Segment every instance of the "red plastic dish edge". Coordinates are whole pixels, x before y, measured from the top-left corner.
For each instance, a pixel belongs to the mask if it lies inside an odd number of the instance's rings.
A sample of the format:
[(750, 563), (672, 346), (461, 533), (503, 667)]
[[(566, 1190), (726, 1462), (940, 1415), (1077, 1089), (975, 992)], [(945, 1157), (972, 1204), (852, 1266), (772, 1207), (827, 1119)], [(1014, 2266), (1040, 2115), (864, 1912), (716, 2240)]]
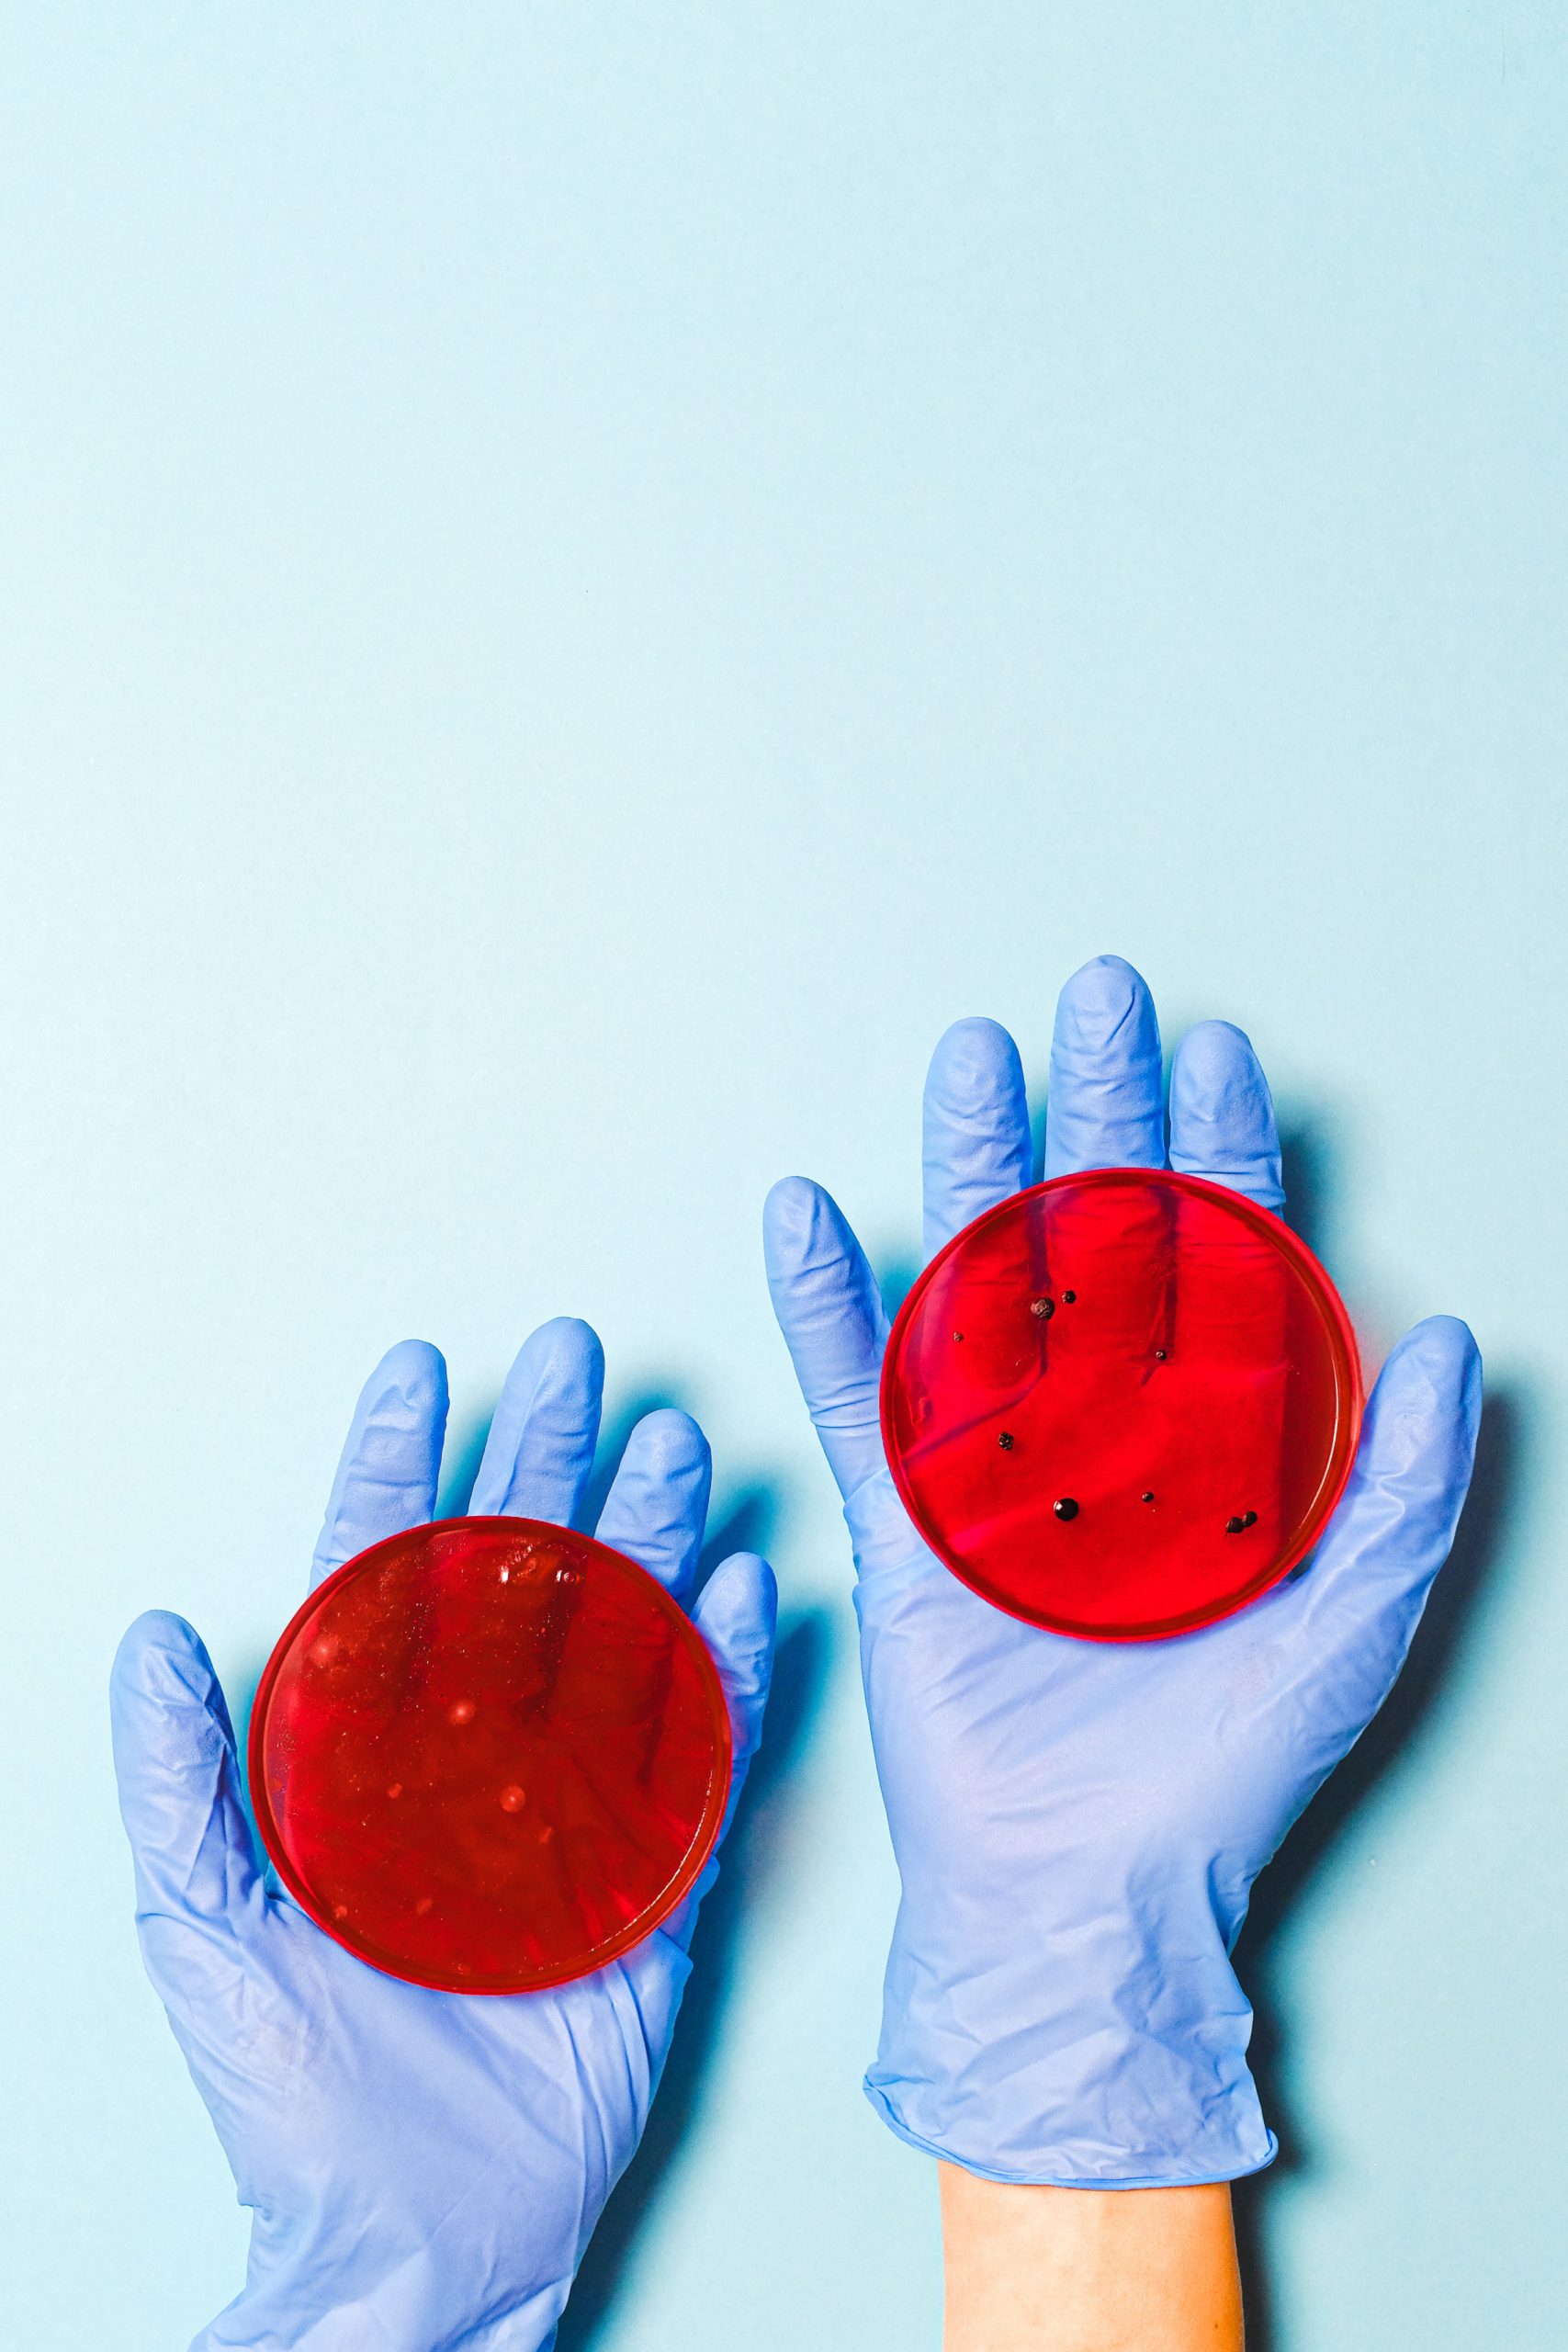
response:
[[(252, 1709), (247, 1743), (247, 1767), (254, 1814), (268, 1857), (292, 1898), (323, 1932), (366, 1964), (399, 1980), (436, 1991), (464, 1994), (508, 1994), (547, 1990), (594, 1973), (625, 1954), (663, 1923), (693, 1887), (716, 1845), (726, 1811), (733, 1758), (733, 1736), (727, 1697), (707, 1645), (688, 1615), (652, 1575), (626, 1555), (573, 1530), (524, 1517), (483, 1516), (432, 1521), (372, 1545), (337, 1568), (310, 1593), (281, 1632), (259, 1679)], [(344, 1933), (341, 1922), (326, 1918), (291, 1864), (266, 1793), (263, 1748), (272, 1690), (294, 1637), (338, 1587), (412, 1533), (433, 1534), (457, 1528), (480, 1528), (558, 1540), (565, 1537), (607, 1557), (639, 1580), (694, 1652), (721, 1729), (708, 1797), (699, 1829), (676, 1876), (662, 1894), (574, 1968), (479, 1979), (422, 1974), (374, 1954)]]
[[(899, 1496), (919, 1536), (957, 1579), (989, 1605), (1036, 1629), (1064, 1637), (1118, 1646), (1181, 1637), (1241, 1611), (1289, 1577), (1313, 1549), (1345, 1491), (1354, 1463), (1364, 1405), (1364, 1385), (1358, 1344), (1348, 1311), (1326, 1271), (1304, 1243), (1279, 1218), (1225, 1185), (1168, 1170), (1111, 1168), (1065, 1173), (1011, 1195), (960, 1229), (926, 1266), (905, 1296), (892, 1326), (884, 1359), (879, 1393), (879, 1418), (884, 1453)], [(1292, 1261), (1303, 1276), (1327, 1323), (1347, 1393), (1341, 1409), (1335, 1451), (1313, 1503), (1303, 1518), (1303, 1537), (1284, 1561), (1223, 1607), (1130, 1632), (1111, 1633), (1085, 1627), (1074, 1621), (1026, 1614), (979, 1584), (921, 1519), (892, 1443), (894, 1371), (905, 1330), (937, 1270), (976, 1230), (1015, 1211), (1020, 1201), (1087, 1183), (1145, 1186), (1154, 1182), (1193, 1196), (1212, 1198), (1249, 1223)]]

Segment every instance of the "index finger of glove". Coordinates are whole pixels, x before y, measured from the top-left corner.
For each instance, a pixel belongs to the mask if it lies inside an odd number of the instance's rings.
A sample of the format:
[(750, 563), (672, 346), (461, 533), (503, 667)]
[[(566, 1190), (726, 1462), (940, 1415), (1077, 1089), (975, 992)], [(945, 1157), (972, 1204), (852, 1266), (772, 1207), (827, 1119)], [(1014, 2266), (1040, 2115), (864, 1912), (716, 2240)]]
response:
[(381, 1359), (361, 1392), (341, 1458), (310, 1571), (311, 1589), (340, 1566), (374, 1544), (429, 1521), (434, 1513), (447, 1410), (446, 1372), (441, 1353), (426, 1342), (410, 1340), (394, 1346)]
[(853, 1234), (829, 1193), (807, 1179), (784, 1179), (770, 1192), (764, 1211), (764, 1252), (771, 1295), (812, 1421), (844, 1499), (885, 1466), (879, 1419), (879, 1378), (889, 1327), (874, 1276)]
[(134, 1622), (119, 1645), (110, 1678), (111, 1730), (120, 1808), (134, 1862), (138, 1924), (149, 1974), (168, 2008), (186, 2016), (215, 1976), (229, 1976), (239, 1962), (240, 1939), (265, 1909), (265, 1890), (243, 1804), (232, 1730), (224, 1697), (205, 1647), (188, 1623), (167, 1611), (149, 1611)]

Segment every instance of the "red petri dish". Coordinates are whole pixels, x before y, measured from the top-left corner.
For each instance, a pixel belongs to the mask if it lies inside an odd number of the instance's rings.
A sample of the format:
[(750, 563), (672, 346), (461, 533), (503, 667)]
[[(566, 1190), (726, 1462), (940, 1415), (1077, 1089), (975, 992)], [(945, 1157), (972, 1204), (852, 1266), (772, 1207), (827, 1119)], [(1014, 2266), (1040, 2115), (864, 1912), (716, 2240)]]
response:
[(375, 1968), (444, 1991), (499, 1993), (542, 1989), (600, 1968), (649, 1934), (691, 1889), (716, 1842), (729, 1788), (730, 1729), (722, 1687), (703, 1639), (662, 1586), (628, 1558), (580, 1533), (523, 1518), (491, 1517), (431, 1522), (374, 1545), (329, 1577), (290, 1621), (261, 1676), (248, 1740), (252, 1798), (265, 1844), (285, 1886), (325, 1931)]
[(1287, 1575), (1308, 1554), (1342, 1494), (1353, 1458), (1363, 1401), (1359, 1355), (1348, 1315), (1323, 1267), (1279, 1219), (1224, 1186), (1170, 1171), (1111, 1169), (1059, 1177), (1019, 1193), (976, 1219), (935, 1257), (908, 1295), (895, 1323), (884, 1366), (881, 1404), (885, 1448), (899, 1492), (923, 1538), (957, 1577), (995, 1605), (1040, 1627), (1085, 1639), (1125, 1643), (1182, 1634), (1238, 1610)]

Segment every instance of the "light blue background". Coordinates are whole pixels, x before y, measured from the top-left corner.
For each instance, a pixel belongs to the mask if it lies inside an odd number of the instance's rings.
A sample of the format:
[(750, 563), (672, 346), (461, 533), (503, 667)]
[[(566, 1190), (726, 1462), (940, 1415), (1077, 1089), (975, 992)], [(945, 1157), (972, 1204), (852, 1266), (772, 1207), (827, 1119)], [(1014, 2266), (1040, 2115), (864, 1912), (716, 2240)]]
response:
[(1491, 1374), (1483, 1503), (1415, 1684), (1348, 1793), (1280, 1867), (1248, 1978), (1268, 2020), (1270, 2113), (1293, 2152), (1248, 2199), (1256, 2343), (1272, 2352), (1546, 2346), (1561, 2318), (1563, 2072), (1563, 255), (1568, 39), (1562, 5), (1281, 0), (1281, 5), (7, 6), (1, 17), (9, 2337), (32, 2352), (167, 2352), (237, 2286), (245, 2229), (153, 1996), (140, 1977), (107, 1759), (104, 1675), (121, 1625), (143, 1604), (189, 1613), (242, 1694), (299, 1589), (343, 1428), (362, 1374), (387, 1341), (425, 1334), (446, 1349), (469, 1460), (512, 1348), (558, 1310), (604, 1334), (617, 1409), (651, 1392), (697, 1409), (716, 1441), (724, 1496), (767, 1532), (793, 1623), (780, 1740), (701, 1952), (712, 1989), (564, 2338), (577, 2352), (936, 2343), (938, 2264), (930, 2168), (874, 2120), (860, 2089), (894, 1891), (854, 1674), (848, 1559), (758, 1265), (758, 1213), (768, 1182), (804, 1170), (840, 1194), (873, 1246), (907, 1265), (917, 1236), (918, 1093), (931, 1043), (951, 1018), (985, 1010), (1013, 1025), (1041, 1073), (1061, 978), (1106, 948), (1134, 958), (1155, 985), (1168, 1035), (1224, 1013), (1249, 1028), (1273, 1074), (1310, 1183), (1313, 1228), (1377, 1354), (1406, 1320), (1438, 1307), (1466, 1314)]

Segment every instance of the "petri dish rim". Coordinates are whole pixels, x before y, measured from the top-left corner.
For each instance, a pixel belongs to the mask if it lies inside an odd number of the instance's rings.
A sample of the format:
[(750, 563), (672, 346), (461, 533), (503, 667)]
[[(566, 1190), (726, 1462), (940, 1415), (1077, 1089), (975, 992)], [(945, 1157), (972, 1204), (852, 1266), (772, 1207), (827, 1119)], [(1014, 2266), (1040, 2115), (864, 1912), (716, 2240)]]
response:
[[(1016, 1192), (970, 1221), (934, 1255), (911, 1284), (894, 1318), (884, 1356), (879, 1386), (879, 1420), (884, 1453), (900, 1499), (920, 1538), (947, 1569), (977, 1597), (1019, 1622), (1060, 1636), (1114, 1647), (1182, 1637), (1240, 1612), (1294, 1573), (1318, 1543), (1350, 1479), (1365, 1403), (1364, 1378), (1353, 1324), (1331, 1277), (1307, 1245), (1278, 1216), (1226, 1185), (1176, 1170), (1120, 1166), (1065, 1172)], [(1336, 1435), (1314, 1494), (1282, 1559), (1261, 1571), (1222, 1606), (1185, 1611), (1134, 1628), (1111, 1630), (1054, 1614), (1026, 1611), (977, 1577), (928, 1522), (910, 1485), (895, 1442), (893, 1422), (898, 1362), (904, 1341), (934, 1278), (946, 1261), (982, 1230), (1017, 1216), (1022, 1204), (1082, 1186), (1133, 1189), (1156, 1187), (1209, 1201), (1236, 1216), (1280, 1253), (1297, 1276), (1323, 1322), (1337, 1378)]]
[[(246, 1740), (247, 1778), (253, 1812), (265, 1853), (290, 1896), (324, 1934), (378, 1973), (430, 1990), (465, 1995), (502, 1995), (543, 1991), (578, 1981), (617, 1960), (657, 1929), (688, 1894), (715, 1850), (726, 1812), (733, 1758), (733, 1734), (725, 1690), (707, 1645), (686, 1611), (649, 1572), (627, 1555), (577, 1530), (524, 1517), (479, 1515), (433, 1521), (382, 1539), (343, 1564), (308, 1595), (278, 1635), (257, 1682)], [(427, 1973), (366, 1937), (348, 1934), (317, 1900), (289, 1855), (267, 1793), (264, 1752), (272, 1694), (293, 1645), (333, 1595), (355, 1576), (372, 1571), (413, 1537), (434, 1538), (455, 1530), (492, 1532), (513, 1543), (526, 1535), (571, 1544), (628, 1578), (675, 1628), (676, 1638), (686, 1644), (706, 1693), (716, 1736), (714, 1766), (703, 1815), (679, 1868), (658, 1896), (571, 1967), (520, 1970), (502, 1977)]]

